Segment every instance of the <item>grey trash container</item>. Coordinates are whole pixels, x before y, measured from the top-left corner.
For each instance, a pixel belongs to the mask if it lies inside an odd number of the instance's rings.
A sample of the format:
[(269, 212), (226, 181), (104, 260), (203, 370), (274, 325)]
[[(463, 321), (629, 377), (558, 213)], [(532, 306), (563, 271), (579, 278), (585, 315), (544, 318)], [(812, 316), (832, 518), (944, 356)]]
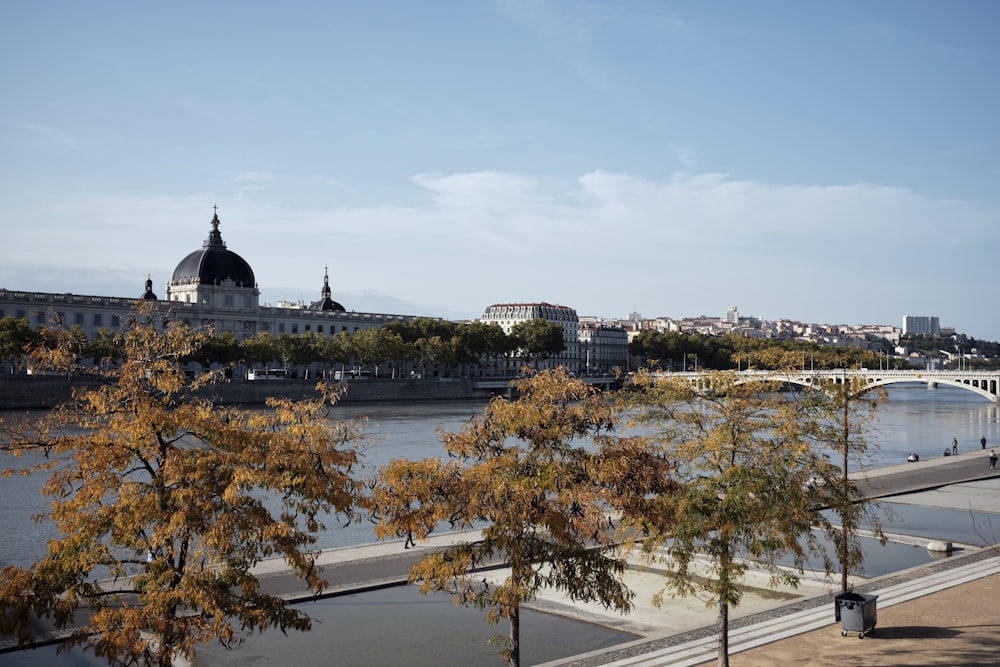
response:
[(877, 622), (877, 595), (870, 595), (852, 592), (846, 592), (835, 595), (835, 614), (836, 620), (842, 622), (842, 636), (846, 636), (852, 632), (858, 632), (859, 639), (872, 634)]

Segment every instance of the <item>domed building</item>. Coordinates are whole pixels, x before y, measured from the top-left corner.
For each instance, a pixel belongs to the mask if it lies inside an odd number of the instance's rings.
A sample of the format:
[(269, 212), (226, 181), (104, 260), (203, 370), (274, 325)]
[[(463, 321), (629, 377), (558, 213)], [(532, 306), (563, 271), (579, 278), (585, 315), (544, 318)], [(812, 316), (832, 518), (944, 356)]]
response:
[(147, 275), (144, 292), (138, 297), (115, 297), (19, 291), (0, 289), (0, 317), (11, 316), (26, 319), (33, 326), (48, 325), (55, 319), (69, 326), (77, 327), (90, 337), (97, 336), (102, 329), (117, 330), (127, 325), (138, 300), (157, 301), (164, 320), (181, 320), (190, 326), (217, 332), (233, 332), (240, 341), (262, 332), (294, 335), (308, 333), (327, 335), (343, 332), (354, 333), (362, 329), (382, 326), (393, 321), (410, 322), (415, 316), (353, 312), (333, 299), (328, 270), (324, 270), (324, 278), (319, 300), (309, 303), (280, 301), (277, 306), (260, 305), (260, 292), (253, 269), (245, 259), (227, 247), (219, 230), (221, 222), (216, 208), (211, 221), (211, 229), (201, 248), (190, 253), (178, 263), (166, 285), (164, 298), (160, 300), (154, 292), (151, 278)]
[(169, 301), (178, 301), (216, 307), (245, 309), (256, 308), (259, 304), (259, 291), (250, 265), (239, 255), (226, 247), (219, 229), (220, 222), (216, 209), (211, 222), (212, 228), (201, 249), (190, 253), (177, 265), (167, 285), (165, 299)]

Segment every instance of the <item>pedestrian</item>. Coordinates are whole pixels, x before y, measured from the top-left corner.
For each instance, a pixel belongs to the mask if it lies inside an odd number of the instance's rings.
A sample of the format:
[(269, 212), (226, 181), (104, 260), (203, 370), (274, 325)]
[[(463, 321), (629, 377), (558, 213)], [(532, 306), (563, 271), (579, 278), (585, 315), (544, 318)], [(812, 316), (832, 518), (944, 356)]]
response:
[(957, 450), (958, 444), (957, 437), (953, 437), (952, 449), (952, 453), (953, 455), (957, 455)]
[(997, 465), (997, 456), (994, 449), (990, 451), (989, 458), (989, 469), (996, 469)]
[(983, 435), (980, 441), (982, 449), (985, 450), (986, 444), (986, 439), (985, 435)]

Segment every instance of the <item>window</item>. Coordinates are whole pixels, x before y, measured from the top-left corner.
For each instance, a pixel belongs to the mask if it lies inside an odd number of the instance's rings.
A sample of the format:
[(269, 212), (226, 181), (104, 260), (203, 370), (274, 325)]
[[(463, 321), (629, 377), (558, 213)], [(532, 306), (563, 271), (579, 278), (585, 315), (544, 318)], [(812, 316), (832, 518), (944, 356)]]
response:
[(76, 325), (83, 326), (84, 322), (84, 314), (82, 313), (76, 313), (74, 317), (74, 324)]
[(232, 307), (233, 305), (233, 295), (229, 294), (225, 294), (227, 295), (224, 295), (224, 305), (227, 307)]
[(279, 333), (285, 333), (285, 324), (286, 323), (282, 322), (278, 324), (278, 329)]
[(294, 334), (298, 334), (298, 325), (297, 323), (293, 323), (291, 333)]
[(92, 323), (94, 327), (99, 327), (103, 326), (103, 318), (101, 313), (95, 313), (93, 316)]
[[(323, 325), (317, 325), (317, 333), (323, 333)], [(2, 312), (0, 312), (0, 316), (2, 316)]]
[(46, 320), (45, 311), (38, 311), (36, 314), (36, 324), (45, 324)]
[(115, 314), (114, 314), (112, 315), (111, 316), (111, 326), (114, 327), (119, 327), (121, 324), (121, 320), (119, 315)]

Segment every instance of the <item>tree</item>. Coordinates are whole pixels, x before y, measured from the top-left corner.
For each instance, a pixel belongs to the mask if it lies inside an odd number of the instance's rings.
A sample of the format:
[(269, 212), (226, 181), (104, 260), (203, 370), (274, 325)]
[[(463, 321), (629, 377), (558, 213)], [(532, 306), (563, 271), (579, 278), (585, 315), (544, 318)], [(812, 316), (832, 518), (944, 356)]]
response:
[(351, 337), (349, 333), (342, 331), (328, 337), (320, 342), (318, 346), (319, 356), (319, 361), (324, 365), (324, 371), (340, 363), (341, 368), (351, 360), (352, 352)]
[(281, 354), (276, 337), (268, 332), (259, 332), (251, 337), (244, 340), (240, 343), (240, 350), (243, 360), (252, 367), (259, 365), (268, 366), (271, 362), (280, 358)]
[(12, 370), (16, 370), (23, 365), (23, 361), (28, 349), (38, 337), (26, 319), (8, 316), (0, 319), (0, 358), (10, 361)]
[(219, 364), (223, 366), (230, 366), (241, 358), (242, 349), (233, 331), (209, 332), (201, 344), (189, 357), (191, 361), (198, 362), (202, 367), (207, 369), (213, 364)]
[[(747, 380), (735, 372), (715, 372), (699, 384), (671, 376), (665, 378), (645, 372), (637, 374), (625, 401), (649, 435), (676, 464), (677, 485), (671, 493), (662, 493), (626, 510), (623, 523), (647, 534), (641, 547), (650, 558), (665, 552), (667, 563), (666, 588), (675, 594), (708, 593), (718, 606), (719, 666), (728, 666), (728, 609), (741, 603), (741, 579), (752, 563), (768, 571), (774, 581), (794, 586), (809, 554), (821, 555), (828, 573), (832, 567), (812, 527), (832, 532), (832, 523), (817, 510), (824, 494), (847, 495), (848, 490), (836, 466), (812, 445), (812, 403), (779, 392), (781, 381)], [(828, 481), (821, 493), (810, 481), (816, 476)], [(779, 558), (790, 555), (793, 569), (779, 566)], [(708, 561), (704, 572), (698, 567), (701, 557)]]
[(353, 350), (361, 364), (373, 366), (375, 378), (377, 378), (380, 365), (390, 361), (402, 362), (413, 358), (415, 354), (413, 346), (406, 343), (400, 335), (384, 327), (363, 329), (354, 334), (352, 338)]
[[(451, 460), (394, 461), (381, 468), (371, 497), (378, 537), (407, 537), (407, 543), (425, 538), (441, 523), (461, 530), (483, 525), (479, 539), (457, 543), (425, 557), (411, 569), (410, 579), (420, 583), (422, 593), (438, 590), (453, 592), (457, 603), (488, 609), (486, 619), (492, 626), (502, 618), (509, 620), (509, 638), (493, 638), (506, 644), (503, 654), (508, 665), (516, 667), (520, 663), (519, 608), (546, 585), (565, 591), (573, 599), (600, 602), (610, 608), (629, 610), (632, 594), (620, 579), (627, 565), (620, 551), (599, 548), (608, 544), (607, 493), (629, 475), (632, 466), (601, 465), (601, 456), (588, 449), (586, 438), (598, 436), (617, 421), (612, 407), (588, 386), (571, 378), (560, 367), (513, 382), (521, 397), (512, 401), (498, 396), (459, 433), (442, 433), (442, 440)], [(500, 585), (490, 586), (470, 573), (496, 559), (510, 567), (510, 573)]]
[[(311, 548), (327, 513), (352, 514), (360, 487), (350, 474), (358, 456), (354, 443), (362, 438), (354, 423), (327, 421), (326, 405), (338, 395), (322, 387), (319, 399), (300, 402), (271, 399), (267, 412), (218, 407), (192, 394), (200, 380), (187, 381), (179, 361), (196, 350), (203, 337), (176, 321), (165, 330), (135, 323), (124, 335), (124, 359), (100, 388), (79, 390), (73, 400), (35, 421), (0, 421), (0, 443), (15, 456), (34, 451), (45, 453), (45, 460), (25, 472), (50, 474), (41, 491), (53, 499), (49, 515), (60, 535), (49, 543), (47, 555), (27, 568), (5, 567), (0, 574), (0, 632), (17, 635), (22, 647), (30, 642), (32, 616), (50, 616), (57, 627), (69, 629), (63, 646), (81, 645), (114, 664), (170, 665), (177, 656), (192, 658), (196, 645), (216, 640), (227, 646), (241, 642), (244, 635), (274, 627), (304, 631), (311, 627), (307, 614), (287, 607), (281, 598), (262, 591), (252, 569), (263, 557), (282, 556), (293, 572), (317, 592), (323, 587)], [(73, 627), (76, 610), (85, 609), (84, 621)]]
[(62, 373), (68, 376), (78, 371), (81, 358), (86, 352), (88, 341), (87, 337), (79, 326), (65, 327), (61, 321), (56, 319), (49, 325), (36, 329), (37, 340), (27, 353), (33, 367), (40, 372), (50, 372)]
[(84, 355), (94, 360), (96, 366), (103, 368), (115, 365), (122, 359), (124, 354), (122, 332), (101, 329), (97, 336), (87, 341), (84, 351)]
[(813, 418), (805, 424), (811, 431), (810, 436), (818, 449), (837, 452), (840, 464), (838, 469), (839, 483), (827, 485), (827, 480), (822, 480), (827, 503), (839, 516), (841, 529), (831, 531), (830, 535), (840, 566), (842, 592), (849, 590), (848, 577), (850, 570), (862, 563), (863, 555), (858, 533), (862, 524), (870, 524), (876, 537), (885, 543), (880, 520), (871, 503), (857, 499), (854, 485), (849, 482), (849, 462), (854, 461), (863, 472), (871, 445), (867, 438), (877, 414), (878, 406), (887, 399), (885, 388), (870, 389), (863, 378), (849, 378), (845, 374), (838, 383), (828, 379), (819, 379), (813, 383), (817, 390), (811, 394)]
[(564, 331), (562, 325), (540, 318), (536, 318), (515, 323), (511, 329), (511, 337), (518, 342), (518, 346), (523, 350), (529, 362), (548, 358), (559, 354), (564, 351), (565, 347)]

